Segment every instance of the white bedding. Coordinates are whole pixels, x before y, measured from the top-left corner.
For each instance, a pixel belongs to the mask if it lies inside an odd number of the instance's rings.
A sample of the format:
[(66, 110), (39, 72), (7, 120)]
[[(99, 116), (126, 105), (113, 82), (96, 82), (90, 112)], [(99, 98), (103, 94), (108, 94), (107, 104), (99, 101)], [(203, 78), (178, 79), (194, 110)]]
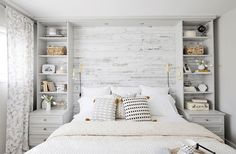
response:
[(166, 148), (175, 148), (180, 146), (182, 141), (186, 139), (191, 139), (213, 150), (218, 154), (236, 154), (236, 151), (230, 147), (222, 143), (221, 139), (206, 129), (199, 125), (193, 124), (177, 118), (179, 121), (175, 122), (166, 120), (171, 118), (162, 117), (157, 119), (157, 122), (129, 122), (125, 121), (113, 122), (81, 122), (74, 120), (70, 123), (63, 126), (58, 129), (49, 137), (47, 141), (32, 149), (25, 154), (29, 154), (92, 154), (125, 154), (123, 153), (132, 154), (155, 154), (159, 153), (164, 154), (163, 150)]

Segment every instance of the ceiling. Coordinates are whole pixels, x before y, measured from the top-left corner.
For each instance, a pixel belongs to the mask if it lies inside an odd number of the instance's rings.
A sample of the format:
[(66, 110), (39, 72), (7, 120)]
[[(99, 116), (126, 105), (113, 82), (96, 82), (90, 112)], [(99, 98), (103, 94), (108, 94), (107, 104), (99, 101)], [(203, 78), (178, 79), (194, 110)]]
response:
[(85, 17), (120, 17), (143, 16), (183, 16), (181, 15), (190, 16), (213, 15), (219, 16), (236, 7), (236, 0), (6, 0), (9, 4), (15, 5), (27, 13), (32, 17), (36, 19), (44, 18), (56, 18), (60, 19)]

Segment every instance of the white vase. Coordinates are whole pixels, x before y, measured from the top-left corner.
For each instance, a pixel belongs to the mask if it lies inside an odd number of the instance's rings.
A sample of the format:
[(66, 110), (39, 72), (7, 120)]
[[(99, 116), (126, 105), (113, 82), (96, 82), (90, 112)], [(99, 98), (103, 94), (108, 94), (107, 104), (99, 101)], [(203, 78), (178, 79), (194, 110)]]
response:
[(205, 66), (203, 65), (198, 65), (198, 69), (201, 70), (205, 70)]
[(46, 111), (50, 111), (51, 109), (51, 103), (47, 102), (46, 105)]

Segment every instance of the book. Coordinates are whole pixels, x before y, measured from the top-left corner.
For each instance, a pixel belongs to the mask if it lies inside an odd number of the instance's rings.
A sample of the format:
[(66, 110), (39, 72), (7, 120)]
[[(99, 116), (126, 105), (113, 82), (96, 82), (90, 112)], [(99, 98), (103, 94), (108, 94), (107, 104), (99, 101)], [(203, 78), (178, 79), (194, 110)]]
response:
[(191, 98), (192, 102), (197, 103), (207, 103), (209, 101), (206, 99), (192, 99)]
[(56, 91), (56, 88), (54, 82), (48, 82), (47, 85), (48, 83), (48, 88), (50, 92), (52, 92)]

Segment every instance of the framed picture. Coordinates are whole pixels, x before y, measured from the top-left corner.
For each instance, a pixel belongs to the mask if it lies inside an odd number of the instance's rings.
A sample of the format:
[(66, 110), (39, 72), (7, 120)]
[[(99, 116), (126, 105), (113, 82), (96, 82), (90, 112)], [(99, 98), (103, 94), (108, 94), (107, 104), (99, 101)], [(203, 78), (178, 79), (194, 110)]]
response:
[(190, 67), (189, 68), (188, 64), (184, 64), (184, 72), (187, 73), (192, 73)]
[(42, 67), (42, 73), (45, 74), (54, 74), (55, 72), (55, 65), (49, 64), (44, 64)]

